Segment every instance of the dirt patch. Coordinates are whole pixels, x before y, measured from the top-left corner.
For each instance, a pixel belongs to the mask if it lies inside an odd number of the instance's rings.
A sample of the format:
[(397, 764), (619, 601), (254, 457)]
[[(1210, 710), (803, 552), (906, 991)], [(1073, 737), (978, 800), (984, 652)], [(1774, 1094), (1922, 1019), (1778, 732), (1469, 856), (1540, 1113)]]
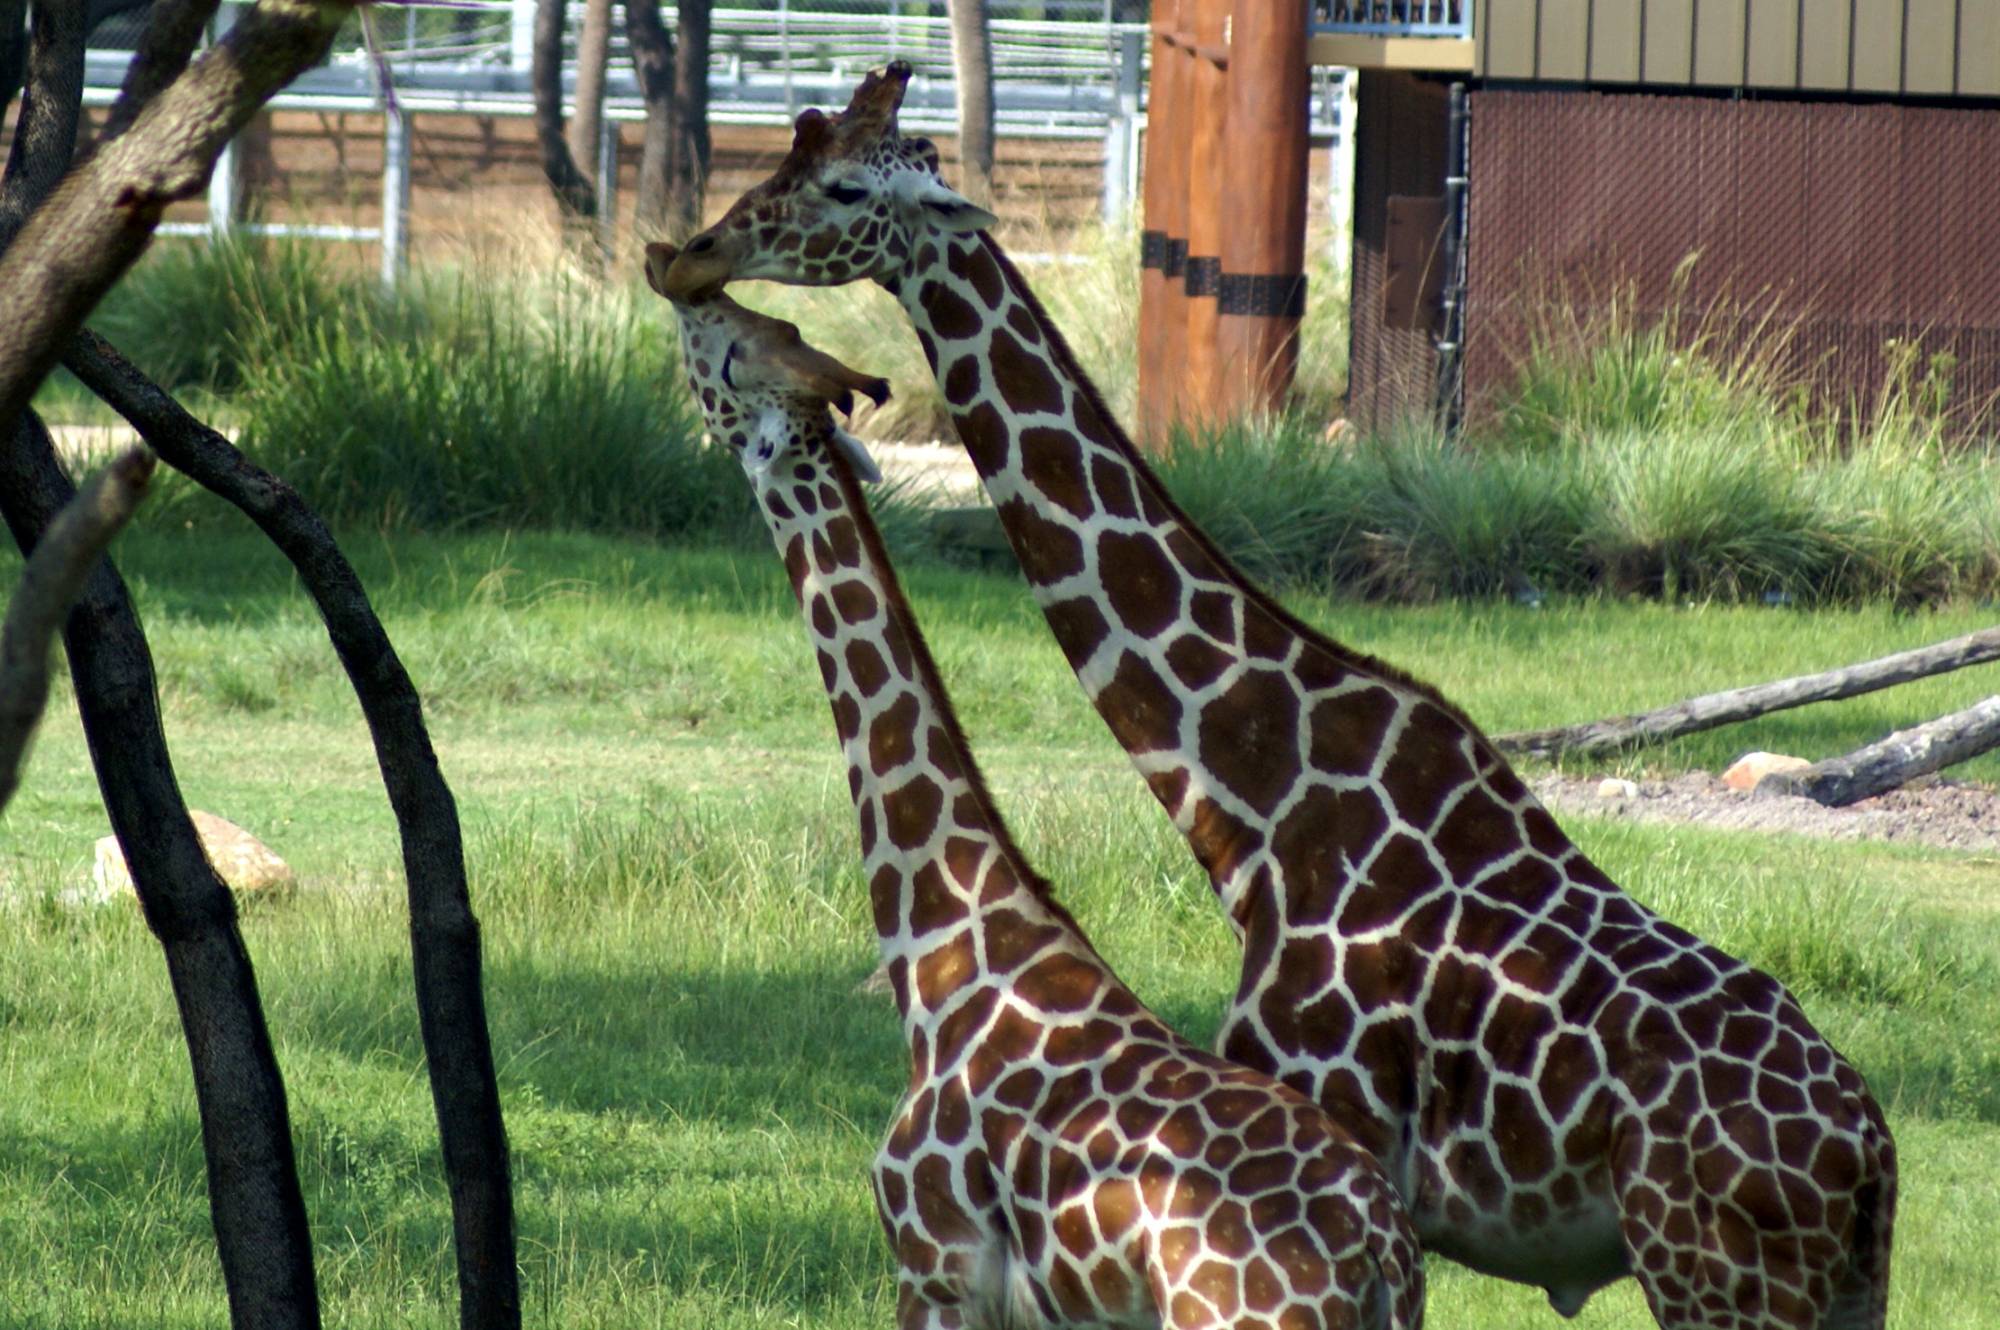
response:
[(1639, 783), (1637, 796), (1599, 794), (1599, 778), (1546, 774), (1529, 782), (1537, 795), (1555, 811), (1663, 823), (1697, 824), (1732, 829), (1786, 832), (1815, 837), (1909, 843), (1970, 851), (2000, 851), (2000, 793), (1981, 785), (1942, 779), (1927, 780), (1842, 808), (1829, 808), (1803, 797), (1730, 790), (1714, 775), (1699, 772)]

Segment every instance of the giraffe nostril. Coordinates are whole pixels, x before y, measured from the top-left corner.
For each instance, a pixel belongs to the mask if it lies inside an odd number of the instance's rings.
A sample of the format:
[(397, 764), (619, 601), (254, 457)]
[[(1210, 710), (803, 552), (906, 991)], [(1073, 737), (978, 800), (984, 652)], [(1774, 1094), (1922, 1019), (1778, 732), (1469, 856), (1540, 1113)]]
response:
[(713, 237), (704, 236), (697, 239), (689, 245), (687, 253), (695, 254), (705, 253), (714, 249), (716, 243)]

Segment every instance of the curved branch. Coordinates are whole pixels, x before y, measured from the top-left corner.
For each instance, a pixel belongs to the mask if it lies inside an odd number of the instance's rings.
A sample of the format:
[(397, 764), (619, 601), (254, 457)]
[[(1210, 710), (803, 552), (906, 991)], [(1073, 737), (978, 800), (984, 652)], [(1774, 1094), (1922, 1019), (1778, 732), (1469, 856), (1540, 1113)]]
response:
[(16, 420), (93, 305), (143, 251), (168, 204), (201, 191), (224, 144), (274, 92), (323, 57), (351, 6), (304, 0), (261, 0), (229, 33), (140, 111), (131, 128), (65, 177), (0, 258), (0, 422)]
[(459, 821), (422, 717), (421, 700), (371, 605), (362, 584), (322, 520), (287, 483), (246, 459), (234, 445), (198, 421), (101, 338), (86, 329), (65, 357), (65, 365), (139, 431), (162, 459), (244, 511), (291, 561), (319, 610), (369, 725), (382, 775), (400, 830), (408, 891), (417, 1003), (454, 1214), (461, 1297), (462, 1326), (518, 1327), (520, 1316), (509, 1161), (482, 991), (480, 932), (469, 901)]
[(0, 809), (4, 809), (15, 792), (29, 742), (46, 704), (49, 682), (49, 655), (54, 640), (93, 567), (143, 498), (156, 461), (148, 450), (134, 446), (98, 472), (56, 516), (23, 571), (0, 630)]

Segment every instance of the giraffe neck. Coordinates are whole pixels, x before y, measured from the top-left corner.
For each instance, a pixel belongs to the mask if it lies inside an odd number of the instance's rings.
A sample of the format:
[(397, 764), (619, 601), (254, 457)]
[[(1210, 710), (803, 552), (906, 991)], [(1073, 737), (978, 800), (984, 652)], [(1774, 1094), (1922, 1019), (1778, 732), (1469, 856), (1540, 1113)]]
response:
[(989, 797), (848, 464), (829, 447), (788, 455), (755, 480), (758, 502), (803, 610), (846, 758), (878, 941), (909, 1035), (923, 1030), (935, 1057), (943, 1058), (956, 1038), (950, 1016), (964, 1004), (954, 1000), (997, 972), (1014, 972), (1056, 955), (1107, 980), (1110, 973), (1017, 849)]
[[(1400, 744), (1453, 750), (1466, 783), (1486, 775), (1527, 797), (1470, 720), (1422, 683), (1308, 628), (1236, 570), (1177, 506), (1122, 430), (1021, 277), (989, 237), (968, 235), (927, 243), (894, 289), (917, 329), (958, 429), (1059, 644), (1094, 705), (1190, 843), (1234, 917), (1242, 922), (1260, 865), (1282, 860), (1283, 822), (1297, 807), (1306, 766), (1380, 780)], [(1276, 894), (1276, 908), (1324, 914), (1326, 901), (1302, 902), (1295, 880)], [(1348, 874), (1328, 873), (1328, 889)]]

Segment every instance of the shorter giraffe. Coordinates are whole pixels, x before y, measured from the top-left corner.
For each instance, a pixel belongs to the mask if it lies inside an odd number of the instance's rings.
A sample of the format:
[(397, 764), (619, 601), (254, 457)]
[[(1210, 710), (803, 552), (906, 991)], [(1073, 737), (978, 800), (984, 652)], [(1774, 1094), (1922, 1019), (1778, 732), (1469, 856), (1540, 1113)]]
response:
[[(1188, 1044), (1145, 1009), (1112, 972), (1015, 846), (988, 796), (858, 488), (866, 454), (830, 417), (856, 390), (883, 401), (888, 387), (804, 345), (795, 326), (744, 309), (717, 291), (676, 302), (685, 366), (712, 433), (739, 453), (804, 611), (849, 767), (873, 915), (911, 1056), (910, 1084), (873, 1169), (878, 1211), (899, 1265), (900, 1328), (1029, 1326), (1371, 1328), (1422, 1324), (1421, 1252), (1387, 1175), (1323, 1110), (1300, 1094)], [(657, 290), (674, 249), (651, 245), (646, 270)]]

